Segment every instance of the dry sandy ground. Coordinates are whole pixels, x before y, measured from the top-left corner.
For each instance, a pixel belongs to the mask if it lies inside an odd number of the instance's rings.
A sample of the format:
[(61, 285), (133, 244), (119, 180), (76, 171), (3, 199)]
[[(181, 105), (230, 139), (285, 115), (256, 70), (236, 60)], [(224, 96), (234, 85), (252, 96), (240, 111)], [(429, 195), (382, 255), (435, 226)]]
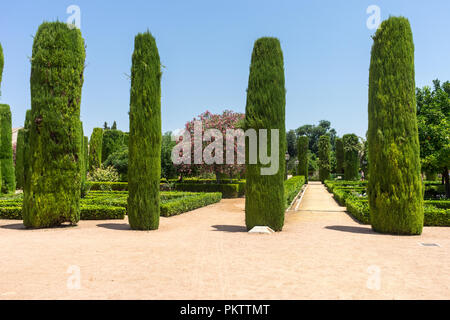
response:
[[(131, 231), (125, 221), (83, 221), (76, 227), (41, 230), (24, 230), (19, 221), (0, 220), (0, 299), (450, 299), (450, 228), (425, 228), (422, 236), (401, 237), (375, 234), (370, 229), (355, 222), (335, 202), (323, 185), (309, 185), (298, 211), (288, 212), (284, 232), (268, 235), (254, 235), (244, 232), (244, 199), (224, 200), (217, 204), (175, 217), (161, 219), (159, 231), (145, 232)], [(438, 243), (441, 247), (423, 247), (420, 242)]]

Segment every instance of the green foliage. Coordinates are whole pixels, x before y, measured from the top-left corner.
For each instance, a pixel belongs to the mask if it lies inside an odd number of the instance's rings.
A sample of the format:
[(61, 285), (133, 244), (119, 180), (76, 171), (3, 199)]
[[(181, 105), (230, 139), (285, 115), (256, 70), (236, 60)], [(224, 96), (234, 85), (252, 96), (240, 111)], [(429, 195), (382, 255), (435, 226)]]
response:
[(198, 192), (220, 192), (223, 198), (236, 198), (240, 196), (240, 184), (211, 184), (181, 183), (175, 183), (175, 190), (179, 191)]
[(286, 207), (288, 207), (292, 202), (297, 195), (298, 194), (305, 183), (305, 177), (303, 176), (295, 176), (290, 179), (285, 181), (284, 185), (285, 189), (285, 199)]
[(85, 56), (85, 46), (80, 30), (76, 28), (70, 29), (65, 23), (59, 22), (43, 23), (39, 28), (34, 39), (32, 56), (30, 86), (31, 90), (32, 118), (30, 133), (30, 175), (24, 189), (24, 203), (23, 207), (24, 225), (28, 227), (50, 227), (59, 225), (64, 222), (77, 223), (80, 217), (80, 193), (81, 189), (80, 168), (80, 163), (83, 159), (81, 150), (80, 119), (80, 106)]
[(124, 141), (124, 132), (114, 129), (110, 129), (108, 130), (104, 130), (103, 134), (102, 149), (102, 156), (101, 158), (103, 162), (105, 162), (111, 154), (121, 151), (125, 146)]
[(124, 146), (123, 145), (121, 149), (117, 151), (116, 151), (108, 156), (108, 157), (104, 163), (104, 166), (111, 166), (115, 168), (119, 174), (120, 176), (120, 180), (123, 181), (127, 181), (128, 165), (129, 160), (128, 153), (128, 148)]
[(23, 189), (24, 183), (24, 153), (25, 133), (25, 129), (20, 129), (17, 134), (16, 155), (15, 173), (16, 177), (16, 188), (19, 189)]
[(81, 205), (81, 220), (115, 220), (113, 219), (123, 220), (126, 213), (126, 209), (122, 207), (116, 207), (108, 205)]
[(89, 172), (87, 177), (89, 181), (96, 182), (115, 182), (119, 181), (119, 175), (117, 171), (114, 167), (110, 166), (105, 168), (101, 167)]
[(295, 130), (289, 130), (286, 134), (287, 150), (288, 154), (289, 154), (291, 159), (297, 156), (298, 151), (297, 148), (297, 138)]
[(309, 169), (308, 159), (309, 147), (309, 141), (308, 137), (304, 136), (302, 136), (298, 138), (298, 159), (299, 163), (298, 165), (297, 174), (300, 176), (304, 176), (306, 181), (305, 181), (307, 184), (309, 173), (308, 175)]
[(336, 134), (336, 130), (332, 128), (330, 121), (325, 120), (321, 120), (318, 125), (304, 125), (295, 130), (298, 137), (301, 136), (307, 136), (309, 139), (309, 148), (314, 155), (319, 156), (319, 140), (322, 135), (329, 135), (332, 148), (333, 151), (334, 149)]
[(246, 145), (246, 176), (247, 180), (246, 191), (246, 224), (248, 231), (256, 226), (268, 226), (277, 231), (281, 231), (284, 224), (285, 203), (284, 194), (286, 136), (285, 123), (285, 85), (283, 56), (279, 40), (275, 38), (264, 37), (257, 40), (254, 45), (251, 62), (247, 94), (245, 129), (255, 129), (257, 133), (261, 129), (268, 129), (268, 154), (271, 154), (271, 129), (279, 129), (279, 171), (274, 175), (261, 175), (261, 168), (269, 167), (260, 163), (259, 158), (256, 164), (250, 164), (248, 160), (249, 148), (248, 141)]
[(358, 137), (354, 134), (347, 134), (343, 136), (342, 140), (344, 151), (344, 180), (357, 180), (359, 176), (359, 171), (358, 173), (359, 165), (359, 152), (360, 146)]
[(128, 207), (129, 222), (132, 229), (145, 230), (153, 230), (158, 229), (159, 224), (160, 208), (159, 199), (161, 168), (161, 67), (158, 51), (154, 37), (148, 32), (135, 36), (135, 49), (132, 59), (131, 80), (130, 117), (128, 185), (129, 190)]
[(12, 145), (12, 140), (11, 113), (9, 105), (0, 104), (0, 156), (1, 178), (2, 179), (1, 188), (2, 193), (11, 193), (16, 191), (15, 173)]
[(187, 197), (178, 198), (161, 204), (160, 213), (161, 211), (161, 216), (167, 217), (180, 214), (186, 212), (209, 205), (215, 203), (219, 202), (222, 198), (222, 193), (203, 193)]
[(318, 148), (319, 146), (319, 177), (320, 181), (324, 182), (324, 181), (329, 179), (330, 177), (331, 170), (330, 155), (331, 150), (330, 137), (329, 135), (324, 135), (319, 138)]
[(102, 161), (102, 155), (103, 133), (103, 129), (99, 128), (94, 128), (92, 133), (91, 136), (89, 146), (89, 171), (91, 171), (101, 167)]
[(369, 128), (368, 132), (369, 150), (369, 166), (370, 176), (368, 189), (372, 228), (378, 232), (396, 234), (421, 234), (424, 220), (423, 207), (423, 197), (420, 162), (420, 154), (416, 113), (414, 58), (414, 51), (413, 38), (409, 22), (405, 17), (392, 17), (383, 22), (373, 38), (374, 42), (372, 48), (369, 81)]
[(90, 191), (100, 190), (107, 191), (127, 191), (128, 189), (128, 183), (126, 182), (120, 182), (100, 181), (90, 181), (89, 180), (88, 185)]
[(167, 131), (162, 137), (161, 160), (161, 177), (169, 179), (177, 176), (177, 172), (176, 168), (173, 163), (171, 157), (171, 153), (177, 142), (172, 141), (171, 137), (172, 133)]
[(337, 174), (341, 174), (344, 173), (344, 147), (343, 140), (340, 138), (336, 138), (335, 143), (336, 163), (336, 172)]
[(31, 109), (26, 110), (26, 114), (23, 132), (24, 130), (24, 137), (23, 158), (23, 181), (22, 188), (24, 189), (27, 184), (28, 179), (29, 181), (30, 170), (29, 172), (30, 164), (30, 131), (32, 118)]

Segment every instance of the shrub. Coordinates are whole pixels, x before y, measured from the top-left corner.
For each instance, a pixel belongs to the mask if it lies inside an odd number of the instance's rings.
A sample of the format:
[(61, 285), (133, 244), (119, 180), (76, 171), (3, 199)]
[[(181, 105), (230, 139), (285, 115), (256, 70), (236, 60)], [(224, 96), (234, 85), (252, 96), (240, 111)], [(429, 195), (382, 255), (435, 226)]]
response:
[(85, 52), (84, 41), (78, 28), (70, 29), (66, 23), (55, 22), (53, 23), (43, 23), (39, 28), (34, 38), (30, 80), (32, 111), (32, 119), (30, 133), (30, 175), (24, 189), (23, 215), (25, 227), (49, 227), (58, 225), (64, 222), (77, 223), (80, 217), (80, 164), (82, 160), (80, 126), (80, 104), (84, 70)]
[(9, 105), (0, 104), (0, 154), (1, 180), (2, 178), (1, 191), (4, 193), (8, 193), (15, 192), (16, 189), (15, 174), (12, 145), (12, 139), (11, 114)]
[(445, 209), (434, 206), (429, 205), (425, 205), (424, 208), (424, 225), (427, 226), (450, 226), (450, 209)]
[(126, 181), (127, 179), (128, 165), (128, 148), (126, 147), (122, 147), (122, 149), (111, 154), (108, 157), (104, 163), (104, 166), (111, 166), (115, 168), (119, 174), (122, 181)]
[(129, 164), (128, 173), (129, 189), (128, 208), (129, 222), (132, 229), (143, 230), (153, 230), (158, 229), (159, 224), (160, 208), (159, 199), (161, 167), (161, 65), (158, 51), (154, 37), (148, 32), (135, 36), (135, 50), (132, 58), (131, 81), (129, 148)]
[(111, 166), (104, 168), (98, 168), (88, 174), (88, 180), (94, 182), (115, 182), (119, 181), (119, 175), (115, 168)]
[(330, 137), (329, 135), (322, 135), (319, 139), (319, 177), (320, 181), (325, 182), (325, 180), (329, 180), (330, 178), (331, 169), (330, 154), (331, 150)]
[(308, 172), (308, 167), (309, 169), (308, 162), (309, 138), (307, 136), (302, 136), (298, 138), (298, 149), (297, 147), (298, 155), (298, 162), (299, 160), (298, 168), (297, 172), (299, 176), (303, 176), (305, 177), (305, 181), (307, 184), (309, 175)]
[(336, 157), (336, 172), (337, 174), (341, 174), (344, 173), (344, 146), (343, 141), (341, 138), (337, 138), (335, 139)]
[(99, 128), (94, 128), (92, 133), (91, 136), (89, 147), (89, 171), (92, 171), (96, 169), (101, 167), (102, 163), (102, 153), (103, 133), (103, 129)]
[(20, 129), (17, 134), (16, 155), (15, 173), (16, 179), (16, 188), (19, 189), (23, 189), (24, 183), (24, 145), (25, 133), (24, 129)]
[(107, 191), (127, 191), (128, 189), (128, 183), (126, 182), (99, 182), (89, 181), (87, 184), (90, 191), (102, 190)]
[(82, 205), (81, 210), (81, 220), (101, 220), (120, 219), (120, 220), (124, 219), (126, 213), (126, 209), (122, 207), (118, 207), (107, 205)]
[(186, 212), (194, 210), (220, 201), (222, 197), (221, 193), (205, 193), (187, 197), (185, 197), (166, 202), (161, 204), (161, 216), (167, 217), (180, 214)]
[(295, 176), (290, 179), (285, 181), (284, 186), (285, 184), (285, 202), (287, 207), (290, 205), (299, 192), (302, 187), (305, 183), (305, 177), (303, 176)]
[(101, 158), (103, 162), (107, 160), (109, 156), (116, 152), (120, 151), (125, 147), (124, 140), (124, 134), (121, 130), (109, 129), (111, 130), (106, 130), (103, 132), (102, 151), (102, 156)]
[[(276, 231), (281, 231), (284, 224), (285, 202), (284, 193), (286, 140), (285, 119), (285, 87), (283, 55), (278, 38), (259, 38), (254, 45), (251, 61), (248, 85), (245, 121), (245, 128), (254, 130), (267, 129), (268, 133), (268, 142), (271, 141), (271, 128), (279, 131), (279, 171), (273, 175), (262, 175), (262, 170), (267, 169), (268, 165), (263, 165), (259, 160), (254, 164), (249, 163), (249, 144), (246, 142), (246, 205), (245, 209), (246, 215), (246, 226), (248, 230), (256, 226), (268, 226)], [(271, 154), (271, 143), (267, 146), (268, 154)]]
[(239, 184), (206, 184), (184, 183), (175, 183), (175, 190), (179, 191), (198, 192), (220, 192), (223, 198), (235, 198), (239, 197), (240, 192), (240, 188)]
[(359, 167), (359, 142), (358, 137), (354, 134), (345, 134), (342, 140), (344, 151), (344, 179), (348, 181), (349, 180), (357, 180), (359, 175), (358, 171)]
[(373, 38), (374, 42), (372, 48), (369, 81), (369, 127), (368, 131), (369, 153), (369, 168), (370, 176), (368, 189), (372, 228), (378, 232), (384, 233), (413, 235), (422, 233), (424, 217), (419, 145), (416, 109), (413, 38), (409, 22), (405, 17), (392, 17), (383, 22)]

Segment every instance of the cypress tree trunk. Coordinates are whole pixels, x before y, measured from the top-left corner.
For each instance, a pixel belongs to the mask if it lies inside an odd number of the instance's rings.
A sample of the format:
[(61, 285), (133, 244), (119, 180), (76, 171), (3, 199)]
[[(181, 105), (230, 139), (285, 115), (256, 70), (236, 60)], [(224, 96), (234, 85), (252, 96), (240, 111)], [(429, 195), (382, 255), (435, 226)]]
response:
[(99, 128), (94, 128), (91, 137), (89, 145), (89, 171), (92, 171), (96, 169), (101, 167), (102, 163), (102, 153), (103, 133), (103, 129)]
[(298, 138), (298, 162), (299, 160), (298, 169), (298, 175), (306, 177), (305, 178), (305, 183), (308, 183), (308, 156), (309, 142), (309, 138), (305, 136), (302, 136)]
[(160, 206), (159, 194), (160, 188), (161, 162), (161, 74), (161, 67), (159, 55), (155, 39), (150, 33), (146, 32), (135, 37), (135, 48), (132, 59), (130, 109), (129, 157), (128, 184), (129, 193), (128, 202), (128, 217), (131, 228), (137, 230), (154, 230), (159, 228)]
[(416, 106), (413, 38), (409, 22), (405, 17), (392, 17), (382, 23), (381, 27), (376, 32), (372, 49), (369, 82), (369, 128), (368, 132), (369, 152), (369, 167), (370, 177), (368, 187), (371, 223), (374, 230), (382, 233), (415, 235), (422, 232), (424, 217), (418, 131), (416, 116)]
[(80, 218), (80, 164), (82, 160), (80, 126), (80, 104), (83, 81), (85, 54), (84, 41), (78, 28), (70, 29), (65, 23), (59, 22), (43, 23), (39, 28), (34, 39), (30, 83), (32, 108), (30, 136), (30, 174), (24, 191), (23, 210), (24, 226), (29, 227), (50, 227), (59, 225), (65, 222), (76, 224)]
[[(271, 152), (271, 128), (279, 131), (278, 156), (279, 166), (277, 174), (271, 175), (262, 175), (260, 170), (271, 166), (261, 164), (259, 156), (256, 164), (249, 164), (249, 149), (248, 140), (246, 144), (246, 204), (245, 208), (246, 214), (246, 224), (248, 231), (257, 226), (268, 226), (276, 231), (281, 231), (284, 224), (285, 205), (284, 192), (285, 166), (286, 137), (285, 122), (285, 85), (283, 56), (279, 40), (275, 38), (260, 38), (255, 42), (252, 55), (248, 85), (245, 124), (246, 129), (255, 129), (258, 135), (259, 129), (267, 129), (268, 133), (267, 149), (270, 156)], [(258, 146), (258, 155), (260, 146)]]
[(12, 130), (11, 113), (9, 105), (2, 104), (0, 107), (0, 151), (0, 163), (2, 182), (1, 189), (2, 193), (14, 193), (16, 189), (15, 176), (15, 172), (13, 156), (12, 143)]
[(343, 140), (340, 138), (336, 138), (335, 142), (336, 154), (336, 172), (339, 174), (343, 174), (344, 172), (344, 147)]
[(359, 142), (358, 137), (354, 134), (347, 134), (343, 136), (342, 142), (343, 140), (344, 156), (344, 180), (357, 180), (359, 175), (358, 173), (359, 165), (359, 155), (358, 150)]
[(20, 129), (17, 134), (16, 153), (15, 173), (16, 179), (16, 188), (19, 189), (23, 189), (24, 183), (24, 151), (25, 135), (25, 131), (24, 129)]
[(326, 135), (324, 135), (319, 138), (319, 142), (318, 146), (319, 150), (319, 179), (320, 179), (323, 184), (325, 181), (330, 179), (331, 165), (330, 160), (331, 145), (330, 140), (330, 136)]

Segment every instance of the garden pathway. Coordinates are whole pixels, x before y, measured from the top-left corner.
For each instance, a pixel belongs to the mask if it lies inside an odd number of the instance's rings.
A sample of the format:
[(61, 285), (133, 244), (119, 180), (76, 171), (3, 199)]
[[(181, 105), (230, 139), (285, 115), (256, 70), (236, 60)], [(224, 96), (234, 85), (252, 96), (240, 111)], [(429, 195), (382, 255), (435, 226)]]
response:
[[(367, 226), (358, 224), (333, 199), (322, 184), (310, 183), (298, 208), (288, 212), (283, 232), (267, 235), (247, 234), (245, 226), (245, 199), (225, 199), (219, 203), (171, 218), (161, 218), (160, 230), (150, 232), (131, 231), (126, 221), (81, 221), (77, 227), (40, 230), (25, 230), (19, 221), (0, 220), (0, 275), (0, 299), (450, 299), (450, 228), (425, 228), (422, 236), (402, 237), (376, 234)], [(421, 243), (439, 243), (439, 247), (421, 247)]]

